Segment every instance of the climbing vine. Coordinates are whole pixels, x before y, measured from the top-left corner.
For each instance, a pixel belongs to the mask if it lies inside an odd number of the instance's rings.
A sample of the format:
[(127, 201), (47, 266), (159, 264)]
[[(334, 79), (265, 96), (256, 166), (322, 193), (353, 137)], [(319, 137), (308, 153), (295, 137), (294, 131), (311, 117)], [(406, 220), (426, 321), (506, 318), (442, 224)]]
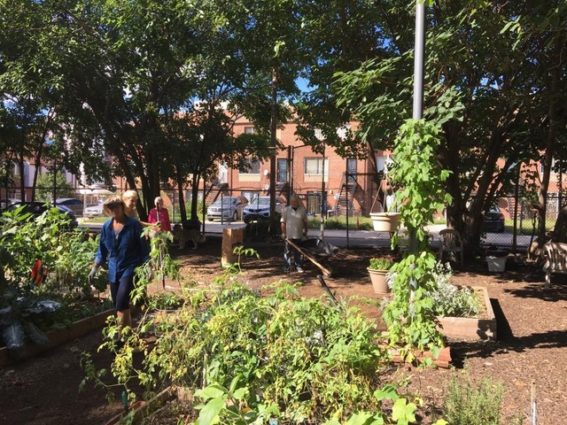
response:
[(401, 127), (395, 142), (394, 157), (395, 162), (390, 175), (393, 183), (397, 188), (396, 195), (396, 202), (401, 218), (411, 237), (410, 251), (401, 262), (394, 265), (391, 270), (393, 277), (393, 299), (384, 310), (384, 319), (387, 325), (390, 344), (397, 347), (401, 346), (410, 358), (411, 348), (430, 349), (435, 353), (443, 344), (442, 338), (437, 329), (432, 294), (436, 287), (435, 272), (436, 260), (434, 255), (428, 251), (426, 225), (433, 221), (434, 214), (452, 200), (443, 188), (443, 182), (449, 177), (449, 171), (442, 169), (436, 159), (436, 153), (440, 143), (438, 126), (424, 120), (407, 120)]

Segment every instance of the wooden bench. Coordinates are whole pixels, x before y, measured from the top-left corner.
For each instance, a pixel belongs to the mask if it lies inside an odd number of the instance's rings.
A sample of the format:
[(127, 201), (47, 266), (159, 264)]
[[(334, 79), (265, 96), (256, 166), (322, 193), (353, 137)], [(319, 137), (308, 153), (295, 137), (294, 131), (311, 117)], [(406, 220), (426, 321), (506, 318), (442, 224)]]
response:
[(545, 275), (545, 286), (548, 287), (551, 285), (551, 274), (556, 273), (562, 273), (567, 274), (567, 243), (555, 242), (549, 241), (544, 246), (544, 256), (545, 262), (543, 268)]

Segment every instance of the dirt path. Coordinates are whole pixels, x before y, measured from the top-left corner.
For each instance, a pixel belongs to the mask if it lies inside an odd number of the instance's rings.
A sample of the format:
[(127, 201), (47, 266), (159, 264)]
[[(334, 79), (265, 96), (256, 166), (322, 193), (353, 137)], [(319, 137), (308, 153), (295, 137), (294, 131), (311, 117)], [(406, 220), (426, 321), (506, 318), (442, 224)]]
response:
[[(0, 370), (0, 424), (13, 425), (23, 424), (30, 425), (64, 425), (68, 424), (101, 425), (121, 410), (120, 403), (108, 404), (102, 391), (88, 384), (80, 394), (79, 385), (84, 375), (79, 363), (81, 351), (95, 352), (100, 342), (100, 332), (94, 332), (85, 337), (62, 346), (20, 364)], [(100, 367), (106, 367), (110, 361), (109, 355), (95, 355), (95, 363)]]

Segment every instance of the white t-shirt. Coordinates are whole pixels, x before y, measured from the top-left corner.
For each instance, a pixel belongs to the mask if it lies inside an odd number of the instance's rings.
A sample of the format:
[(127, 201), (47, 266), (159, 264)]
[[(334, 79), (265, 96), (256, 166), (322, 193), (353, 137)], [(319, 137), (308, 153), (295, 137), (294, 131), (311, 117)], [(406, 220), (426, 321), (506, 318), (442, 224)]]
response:
[(307, 218), (306, 211), (304, 207), (300, 206), (295, 209), (289, 206), (284, 209), (281, 219), (281, 223), (285, 223), (285, 227), (287, 238), (292, 239), (301, 239), (303, 235), (303, 232)]

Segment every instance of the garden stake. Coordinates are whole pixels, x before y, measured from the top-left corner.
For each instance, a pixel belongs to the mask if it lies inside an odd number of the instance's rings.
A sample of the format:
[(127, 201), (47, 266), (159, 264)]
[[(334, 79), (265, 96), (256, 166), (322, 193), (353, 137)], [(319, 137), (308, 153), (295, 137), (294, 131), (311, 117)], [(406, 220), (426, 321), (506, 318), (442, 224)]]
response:
[(533, 381), (532, 380), (531, 387), (531, 424), (533, 425), (537, 425), (538, 420), (537, 422), (538, 417), (537, 412), (536, 389), (535, 382)]

